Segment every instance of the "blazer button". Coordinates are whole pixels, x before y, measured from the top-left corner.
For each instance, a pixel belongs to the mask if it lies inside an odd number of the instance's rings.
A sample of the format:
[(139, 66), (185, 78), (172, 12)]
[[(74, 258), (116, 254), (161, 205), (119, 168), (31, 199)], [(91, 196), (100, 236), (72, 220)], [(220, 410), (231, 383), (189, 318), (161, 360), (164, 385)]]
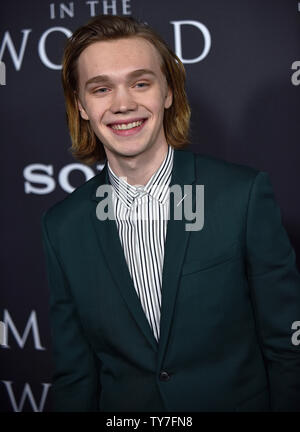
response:
[(165, 371), (161, 371), (159, 375), (159, 379), (162, 381), (167, 381), (171, 378), (170, 377), (169, 373)]

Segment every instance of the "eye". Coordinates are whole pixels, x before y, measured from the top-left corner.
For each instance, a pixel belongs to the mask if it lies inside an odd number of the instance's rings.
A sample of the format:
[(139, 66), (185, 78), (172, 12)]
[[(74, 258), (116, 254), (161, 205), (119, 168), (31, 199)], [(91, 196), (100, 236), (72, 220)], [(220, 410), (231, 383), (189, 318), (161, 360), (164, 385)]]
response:
[(96, 89), (92, 92), (95, 93), (102, 93), (100, 94), (108, 92), (110, 90), (107, 88), (100, 88)]
[(149, 86), (149, 84), (145, 82), (140, 82), (135, 85), (137, 88), (143, 88)]

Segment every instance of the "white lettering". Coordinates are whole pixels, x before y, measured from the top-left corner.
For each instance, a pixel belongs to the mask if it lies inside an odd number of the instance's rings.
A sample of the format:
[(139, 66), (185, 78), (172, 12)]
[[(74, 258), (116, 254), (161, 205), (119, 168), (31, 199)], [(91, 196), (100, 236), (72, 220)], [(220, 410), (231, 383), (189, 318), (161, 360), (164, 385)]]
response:
[(192, 185), (184, 185), (184, 191), (189, 199), (186, 199), (184, 207), (184, 214), (186, 219), (191, 221), (195, 219), (195, 223), (186, 224), (186, 231), (199, 231), (203, 229), (204, 223), (204, 185), (196, 185), (196, 196), (195, 200), (196, 208), (195, 212), (193, 212), (192, 207), (192, 199), (189, 197), (192, 197)]
[(93, 17), (96, 15), (95, 6), (95, 5), (99, 3), (99, 1), (95, 0), (91, 0), (93, 1), (86, 1), (86, 5), (87, 3), (90, 7), (90, 16)]
[(23, 37), (21, 45), (19, 52), (19, 54), (17, 54), (15, 46), (8, 31), (5, 32), (3, 40), (0, 49), (0, 61), (3, 61), (2, 60), (6, 46), (7, 47), (13, 62), (16, 70), (19, 71), (22, 65), (22, 63), (28, 39), (29, 33), (33, 30), (29, 29), (25, 29), (20, 31), (23, 33)]
[(294, 61), (291, 67), (292, 70), (296, 70), (297, 71), (293, 73), (291, 77), (291, 81), (294, 86), (296, 86), (300, 85), (300, 61)]
[(122, 5), (123, 15), (131, 15), (130, 5), (128, 3), (131, 1), (129, 0), (122, 0)]
[[(36, 163), (29, 165), (23, 169), (23, 175), (26, 181), (24, 183), (24, 189), (26, 194), (34, 193), (32, 194), (44, 195), (53, 192), (56, 187), (56, 182), (53, 177), (54, 173), (53, 165), (47, 165)], [(77, 163), (67, 165), (61, 169), (58, 175), (59, 183), (63, 190), (69, 193), (73, 192), (75, 188), (69, 183), (69, 176), (72, 171), (75, 170), (83, 172), (86, 181), (95, 175), (94, 171), (90, 168), (83, 164)], [(100, 171), (104, 168), (104, 163), (95, 165), (96, 170)], [(40, 184), (40, 187), (34, 185)]]
[(31, 313), (29, 318), (25, 329), (22, 338), (20, 336), (8, 311), (4, 309), (4, 317), (3, 321), (5, 325), (4, 329), (5, 335), (6, 346), (3, 346), (3, 348), (11, 349), (8, 343), (8, 327), (11, 331), (20, 348), (23, 349), (24, 347), (30, 331), (31, 329), (33, 335), (35, 350), (45, 350), (46, 348), (41, 345), (38, 327), (36, 313), (34, 310)]
[[(24, 178), (28, 181), (25, 181), (24, 186), (25, 192), (26, 194), (33, 193), (40, 195), (50, 193), (54, 190), (56, 185), (55, 180), (51, 177), (53, 174), (53, 169), (52, 165), (45, 165), (37, 163), (35, 164), (31, 164), (24, 168), (23, 172)], [(46, 186), (44, 187), (36, 187), (32, 186), (32, 183), (38, 183)], [(35, 170), (44, 172), (48, 175), (39, 174), (34, 172)]]
[(60, 4), (60, 17), (61, 19), (65, 18), (65, 14), (72, 18), (74, 17), (74, 4), (73, 2), (69, 2), (69, 7), (67, 6), (63, 3)]
[(111, 16), (112, 15), (117, 15), (116, 0), (111, 0), (111, 5), (108, 4), (108, 0), (104, 0), (103, 3), (103, 13), (104, 15), (108, 15), (109, 13), (109, 9), (112, 10)]
[(0, 85), (6, 85), (6, 67), (4, 62), (0, 61)]
[(55, 5), (56, 4), (52, 3), (50, 5), (50, 19), (55, 19)]
[(42, 383), (43, 389), (40, 401), (38, 406), (35, 399), (33, 395), (29, 384), (25, 383), (20, 402), (17, 404), (16, 400), (12, 386), (12, 381), (0, 381), (3, 383), (7, 390), (14, 412), (21, 412), (27, 397), (34, 412), (42, 412), (45, 404), (46, 399), (49, 389), (52, 385), (49, 383)]
[(73, 164), (66, 165), (60, 172), (58, 177), (59, 183), (63, 190), (70, 193), (74, 191), (76, 189), (70, 185), (69, 180), (69, 175), (71, 171), (76, 170), (82, 171), (86, 178), (86, 181), (93, 177), (94, 173), (92, 169), (82, 164), (77, 163), (73, 163)]
[(105, 196), (106, 193), (108, 195), (98, 203), (96, 209), (96, 214), (98, 219), (100, 220), (104, 220), (108, 219), (110, 220), (114, 220), (114, 213), (112, 199), (112, 186), (108, 184), (103, 184), (98, 187), (96, 191), (96, 196), (101, 198)]
[[(181, 21), (170, 21), (174, 26), (175, 50), (176, 54), (183, 63), (190, 64), (199, 62), (203, 60), (208, 54), (210, 50), (211, 46), (211, 38), (210, 33), (206, 26), (200, 22), (196, 21), (188, 20)], [(204, 40), (204, 47), (202, 53), (198, 57), (191, 59), (184, 59), (182, 53), (182, 45), (181, 26), (183, 25), (190, 25), (194, 26), (199, 29), (202, 33)]]
[[(300, 345), (300, 321), (294, 321), (291, 326), (292, 330), (297, 330), (297, 331), (293, 333), (291, 340), (293, 345), (297, 346)], [(296, 329), (299, 328), (298, 330)]]
[(104, 167), (105, 164), (103, 163), (99, 164), (97, 164), (96, 167), (97, 170), (101, 171)]
[(5, 327), (5, 323), (1, 321), (0, 322), (0, 346), (3, 346), (7, 347), (7, 341), (6, 336), (7, 338), (7, 333)]
[(51, 62), (47, 56), (45, 47), (46, 43), (46, 41), (49, 35), (54, 32), (60, 32), (66, 35), (68, 39), (70, 37), (71, 37), (72, 33), (69, 29), (62, 27), (52, 27), (43, 33), (40, 39), (38, 46), (38, 50), (40, 58), (44, 65), (51, 69), (56, 70), (62, 69), (62, 65), (58, 65)]

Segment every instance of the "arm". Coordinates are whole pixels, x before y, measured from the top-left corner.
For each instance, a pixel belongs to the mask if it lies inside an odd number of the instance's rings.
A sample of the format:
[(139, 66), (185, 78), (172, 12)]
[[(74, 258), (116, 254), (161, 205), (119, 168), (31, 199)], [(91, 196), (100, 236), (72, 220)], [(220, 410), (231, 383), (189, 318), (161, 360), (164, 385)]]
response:
[(300, 411), (300, 346), (292, 345), (292, 323), (300, 319), (300, 276), (297, 270), (295, 260), (295, 254), (287, 235), (281, 223), (280, 211), (274, 200), (272, 186), (266, 173), (260, 171), (254, 180), (249, 200), (246, 231), (247, 253), (248, 275), (251, 292), (251, 297), (255, 315), (258, 333), (267, 369), (271, 394), (271, 410), (276, 411)]
[(48, 282), (50, 290), (50, 316), (54, 369), (52, 391), (54, 406), (54, 411), (97, 411), (100, 396), (99, 381), (99, 376), (94, 355), (84, 335), (72, 298), (69, 285), (58, 257), (50, 241), (47, 226), (47, 212), (43, 217), (42, 223), (43, 243), (46, 259)]

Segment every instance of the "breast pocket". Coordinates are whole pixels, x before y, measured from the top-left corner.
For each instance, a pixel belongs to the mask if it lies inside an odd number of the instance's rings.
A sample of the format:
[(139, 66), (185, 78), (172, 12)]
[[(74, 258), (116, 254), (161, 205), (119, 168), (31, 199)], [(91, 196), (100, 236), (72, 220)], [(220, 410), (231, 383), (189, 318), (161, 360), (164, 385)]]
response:
[(216, 253), (214, 256), (197, 258), (190, 260), (183, 264), (182, 271), (182, 276), (188, 275), (197, 272), (210, 269), (224, 264), (229, 261), (242, 258), (243, 255), (240, 246), (239, 242), (236, 242), (233, 244), (224, 251), (220, 253)]

